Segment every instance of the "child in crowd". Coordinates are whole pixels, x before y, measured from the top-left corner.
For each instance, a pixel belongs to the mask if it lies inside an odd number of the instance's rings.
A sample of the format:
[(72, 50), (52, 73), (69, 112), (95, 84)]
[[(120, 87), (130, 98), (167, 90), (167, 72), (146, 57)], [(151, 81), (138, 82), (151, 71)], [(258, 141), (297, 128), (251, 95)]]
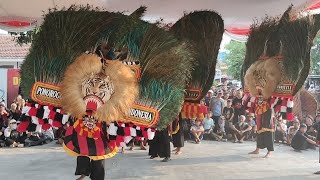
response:
[(195, 141), (197, 144), (201, 142), (201, 136), (203, 135), (204, 131), (204, 129), (202, 125), (201, 124), (201, 120), (198, 120), (198, 118), (195, 122), (195, 123), (193, 126), (192, 125), (190, 130), (193, 136)]
[(248, 125), (252, 127), (251, 131), (249, 132), (247, 137), (244, 139), (252, 139), (250, 140), (255, 141), (256, 137), (257, 126), (256, 125), (255, 117), (254, 113), (249, 113), (247, 117), (246, 123), (247, 121)]

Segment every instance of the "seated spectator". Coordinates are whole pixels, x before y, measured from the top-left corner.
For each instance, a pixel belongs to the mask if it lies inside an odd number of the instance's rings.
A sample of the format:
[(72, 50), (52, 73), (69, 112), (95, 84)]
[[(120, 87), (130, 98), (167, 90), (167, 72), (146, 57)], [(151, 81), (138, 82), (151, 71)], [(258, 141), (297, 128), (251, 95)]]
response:
[(252, 139), (254, 141), (256, 137), (256, 133), (257, 129), (255, 118), (254, 113), (249, 113), (247, 117), (246, 122), (249, 123), (247, 124), (253, 128), (249, 131), (249, 132), (247, 137), (244, 139)]
[(212, 112), (208, 112), (208, 114), (206, 114), (204, 119), (203, 121), (204, 133), (208, 134), (213, 131), (214, 125), (215, 125), (213, 119), (211, 118), (212, 114)]
[(191, 132), (193, 136), (195, 141), (197, 144), (201, 142), (200, 138), (203, 134), (204, 133), (204, 129), (202, 125), (201, 126), (201, 122), (200, 120), (196, 120), (194, 125), (191, 126), (190, 132)]
[(0, 102), (0, 127), (5, 128), (7, 127), (7, 123), (9, 122), (7, 122), (10, 116), (10, 111), (7, 110), (4, 102)]
[(301, 150), (312, 149), (316, 149), (317, 143), (313, 140), (311, 138), (307, 133), (306, 135), (307, 128), (306, 124), (302, 123), (299, 128), (299, 129), (294, 136), (291, 143), (291, 147), (292, 147), (296, 150), (300, 151)]
[(15, 129), (17, 128), (17, 124), (16, 120), (13, 119), (9, 121), (9, 124), (7, 128), (5, 129), (4, 134), (5, 138), (5, 142), (6, 146), (13, 147), (22, 147), (25, 145), (21, 144), (20, 145), (19, 136), (19, 132)]
[(283, 120), (281, 114), (280, 116), (276, 117), (278, 121), (276, 125), (275, 136), (275, 142), (278, 143), (279, 143), (281, 140), (283, 144), (286, 140), (286, 135), (287, 129), (286, 120)]
[(46, 143), (48, 143), (54, 140), (54, 133), (52, 127), (48, 128), (50, 129), (44, 130), (43, 129), (42, 134), (40, 134), (40, 137), (45, 140), (43, 141)]
[(238, 142), (242, 144), (244, 139), (252, 128), (252, 127), (248, 125), (249, 124), (245, 122), (245, 118), (246, 119), (244, 115), (240, 115), (239, 119), (239, 123), (238, 123), (235, 125), (234, 125), (233, 129), (234, 143)]
[(297, 119), (296, 118), (293, 122), (293, 126), (290, 126), (288, 129), (287, 140), (287, 144), (290, 145), (291, 145), (292, 138), (293, 138), (295, 134), (299, 129), (300, 125), (300, 121)]
[(309, 136), (316, 137), (317, 135), (317, 131), (313, 128), (314, 122), (312, 116), (308, 115), (305, 120), (305, 124), (307, 125), (307, 132), (306, 132)]
[(211, 119), (212, 113), (213, 112), (209, 112), (209, 113), (205, 115), (205, 117), (203, 121), (204, 127), (204, 136), (205, 136), (210, 140), (215, 140), (219, 141), (222, 140), (222, 134), (219, 135), (219, 134), (213, 132), (213, 130), (215, 126), (215, 124), (212, 118)]
[(21, 111), (17, 109), (17, 104), (13, 103), (12, 103), (10, 107), (10, 116), (11, 114), (10, 118), (12, 119), (19, 120), (21, 115)]
[(42, 131), (41, 126), (38, 125), (36, 129), (36, 130), (31, 132), (27, 131), (27, 139), (25, 141), (25, 146), (31, 147), (29, 146), (35, 146), (44, 144), (45, 140), (46, 140), (43, 135), (41, 131)]

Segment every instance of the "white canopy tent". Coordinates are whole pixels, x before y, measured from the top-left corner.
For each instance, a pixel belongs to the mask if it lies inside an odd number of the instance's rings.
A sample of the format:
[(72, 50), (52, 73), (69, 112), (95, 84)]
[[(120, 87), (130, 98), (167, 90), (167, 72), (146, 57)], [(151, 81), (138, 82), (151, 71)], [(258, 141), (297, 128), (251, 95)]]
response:
[(254, 19), (261, 19), (266, 16), (264, 15), (275, 16), (281, 15), (288, 7), (292, 3), (295, 7), (295, 13), (305, 11), (312, 6), (311, 11), (317, 10), (320, 5), (319, 0), (246, 0), (201, 0), (197, 1), (193, 0), (86, 0), (29, 0), (25, 1), (17, 0), (0, 0), (0, 29), (8, 31), (23, 32), (32, 29), (37, 25), (41, 24), (43, 15), (49, 8), (58, 7), (56, 8), (68, 7), (73, 4), (85, 5), (88, 4), (93, 6), (102, 8), (109, 11), (121, 11), (129, 14), (142, 5), (147, 6), (147, 11), (143, 19), (152, 22), (160, 19), (163, 19), (165, 23), (173, 23), (183, 16), (183, 12), (190, 12), (196, 10), (213, 10), (221, 14), (224, 20), (226, 29), (229, 33), (227, 35), (233, 36), (239, 40), (244, 40), (250, 26)]

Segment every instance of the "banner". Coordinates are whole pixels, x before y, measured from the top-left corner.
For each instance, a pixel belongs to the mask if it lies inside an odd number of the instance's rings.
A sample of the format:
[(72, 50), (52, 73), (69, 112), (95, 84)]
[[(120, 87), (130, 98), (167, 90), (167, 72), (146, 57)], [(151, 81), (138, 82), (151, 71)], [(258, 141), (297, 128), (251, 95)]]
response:
[(20, 84), (20, 76), (19, 69), (8, 69), (7, 74), (7, 80), (8, 78), (7, 85), (7, 102), (8, 108), (12, 102), (13, 103), (16, 97), (18, 96)]
[(158, 122), (159, 116), (159, 111), (155, 109), (149, 108), (151, 107), (146, 107), (138, 104), (134, 104), (129, 108), (129, 112), (127, 116), (125, 116), (124, 121), (125, 122), (131, 122), (137, 125), (139, 125), (145, 127), (153, 127)]
[(61, 96), (60, 87), (50, 84), (40, 82), (36, 82), (33, 86), (31, 92), (31, 98), (35, 101), (43, 105), (51, 105), (56, 107), (60, 107), (61, 105)]

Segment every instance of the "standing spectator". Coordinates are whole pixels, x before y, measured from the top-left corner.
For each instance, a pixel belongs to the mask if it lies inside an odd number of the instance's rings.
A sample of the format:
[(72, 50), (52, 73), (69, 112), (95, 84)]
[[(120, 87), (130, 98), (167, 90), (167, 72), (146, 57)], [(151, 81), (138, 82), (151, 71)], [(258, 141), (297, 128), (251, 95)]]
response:
[(201, 99), (200, 101), (199, 108), (200, 110), (204, 115), (208, 113), (208, 108), (205, 103), (205, 99)]
[(8, 119), (10, 116), (10, 111), (7, 110), (4, 102), (1, 102), (0, 105), (0, 130), (1, 128), (5, 128), (7, 127)]
[(293, 138), (295, 134), (299, 129), (300, 125), (300, 121), (297, 119), (296, 118), (293, 122), (293, 126), (290, 126), (288, 129), (287, 140), (287, 144), (290, 145), (291, 145), (292, 138)]
[(245, 121), (246, 117), (244, 115), (240, 115), (239, 119), (239, 123), (235, 124), (233, 129), (234, 129), (233, 135), (234, 137), (234, 143), (238, 142), (242, 144), (244, 139), (252, 128), (252, 127), (248, 125)]
[(238, 90), (236, 94), (236, 96), (233, 100), (232, 104), (234, 108), (234, 114), (233, 123), (236, 124), (237, 124), (239, 120), (239, 116), (241, 115), (245, 115), (245, 108), (242, 104), (242, 100), (243, 94), (241, 90)]
[(232, 102), (229, 98), (227, 101), (227, 105), (228, 106), (224, 107), (223, 111), (223, 115), (225, 119), (226, 123), (226, 133), (229, 133), (230, 131), (230, 125), (231, 127), (233, 123), (234, 113), (234, 108), (232, 106)]
[(291, 145), (294, 149), (298, 151), (302, 150), (311, 149), (316, 149), (317, 144), (316, 142), (312, 140), (310, 136), (306, 134), (307, 128), (306, 124), (302, 123), (299, 128), (299, 129), (294, 136), (292, 140)]
[(228, 98), (232, 99), (236, 98), (237, 92), (235, 89), (231, 89), (230, 97)]
[(224, 100), (222, 98), (222, 93), (223, 95), (222, 91), (218, 91), (218, 92), (217, 96), (212, 98), (210, 102), (209, 111), (210, 111), (214, 114), (213, 115), (212, 117), (215, 122), (215, 128), (214, 132), (217, 132), (218, 127), (219, 129), (219, 124), (218, 124), (220, 117), (221, 116), (223, 112), (223, 108)]
[(225, 95), (227, 93), (228, 89), (227, 85), (223, 85), (221, 88), (221, 89)]
[(211, 90), (209, 90), (206, 97), (205, 98), (205, 104), (208, 108), (209, 107), (211, 99), (212, 99), (213, 95), (214, 92)]
[(227, 92), (225, 92), (223, 96), (224, 103), (224, 107), (223, 105), (224, 109), (227, 105), (227, 101), (229, 100), (230, 96), (231, 95)]

